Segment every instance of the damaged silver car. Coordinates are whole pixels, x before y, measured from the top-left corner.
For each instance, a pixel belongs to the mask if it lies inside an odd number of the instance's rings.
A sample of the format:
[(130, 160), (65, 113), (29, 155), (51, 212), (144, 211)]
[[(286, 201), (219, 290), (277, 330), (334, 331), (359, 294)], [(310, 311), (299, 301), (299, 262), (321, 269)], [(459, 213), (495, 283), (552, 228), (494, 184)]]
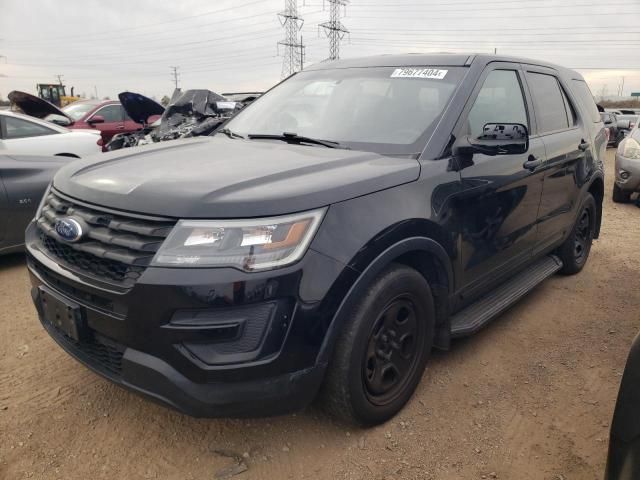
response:
[[(209, 90), (197, 89), (182, 91), (176, 89), (166, 110), (155, 101), (136, 93), (128, 92), (122, 92), (118, 96), (128, 115), (135, 121), (144, 125), (142, 129), (132, 133), (115, 135), (106, 147), (107, 151), (188, 137), (203, 136), (211, 134), (235, 113), (242, 108), (242, 104), (228, 100), (224, 97)], [(162, 113), (161, 118), (152, 124), (148, 124), (149, 117)]]

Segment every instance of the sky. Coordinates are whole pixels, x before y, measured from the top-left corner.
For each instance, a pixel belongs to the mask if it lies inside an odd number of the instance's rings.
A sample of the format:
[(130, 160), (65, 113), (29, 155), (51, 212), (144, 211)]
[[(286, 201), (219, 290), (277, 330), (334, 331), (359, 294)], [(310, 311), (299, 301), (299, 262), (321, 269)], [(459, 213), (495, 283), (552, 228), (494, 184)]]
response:
[[(183, 0), (171, 2), (151, 0), (0, 0), (0, 99), (15, 89), (35, 93), (36, 83), (54, 83), (61, 74), (66, 87), (74, 86), (76, 94), (115, 98), (119, 92), (128, 90), (159, 98), (171, 94), (174, 85), (170, 67), (178, 66), (179, 86), (183, 88), (206, 88), (217, 92), (265, 90), (281, 79), (283, 47), (276, 43), (286, 35), (276, 14), (285, 9), (285, 0)], [(617, 0), (613, 3), (595, 0), (351, 0), (341, 11), (343, 25), (351, 32), (341, 41), (340, 54), (342, 58), (389, 53), (440, 52), (471, 52), (508, 54), (544, 60), (579, 70), (585, 77), (595, 95), (617, 95), (624, 78), (624, 95), (640, 91), (640, 0)], [(318, 24), (329, 20), (329, 4), (320, 0), (298, 0), (299, 15), (305, 20), (299, 32), (306, 47), (306, 66), (328, 58), (328, 39)]]

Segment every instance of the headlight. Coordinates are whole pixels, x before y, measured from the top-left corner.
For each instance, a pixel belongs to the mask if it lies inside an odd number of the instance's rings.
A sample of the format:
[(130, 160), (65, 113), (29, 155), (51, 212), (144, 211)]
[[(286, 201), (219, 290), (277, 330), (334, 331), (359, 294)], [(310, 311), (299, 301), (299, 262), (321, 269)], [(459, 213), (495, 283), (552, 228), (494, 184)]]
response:
[(266, 270), (286, 266), (299, 260), (304, 254), (317, 230), (326, 210), (320, 209), (299, 214), (259, 219), (233, 220), (180, 220), (163, 243), (152, 262), (154, 266), (234, 267), (246, 271)]
[(632, 159), (636, 159), (640, 160), (640, 143), (636, 140), (632, 138), (626, 138), (622, 147), (621, 155), (626, 158)]
[(52, 186), (52, 182), (50, 182), (46, 189), (45, 189), (43, 197), (42, 197), (38, 206), (35, 213), (34, 220), (36, 220), (40, 217), (41, 213), (46, 201), (46, 199), (50, 192)]

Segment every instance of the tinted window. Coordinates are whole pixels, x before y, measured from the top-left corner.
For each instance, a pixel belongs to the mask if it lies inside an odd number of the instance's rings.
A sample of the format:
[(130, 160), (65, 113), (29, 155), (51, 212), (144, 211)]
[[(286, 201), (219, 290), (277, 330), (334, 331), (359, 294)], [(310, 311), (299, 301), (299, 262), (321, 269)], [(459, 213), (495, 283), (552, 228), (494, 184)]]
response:
[(569, 127), (572, 127), (576, 125), (577, 118), (575, 110), (568, 97), (563, 87), (561, 85), (560, 87), (563, 99)]
[(32, 122), (25, 120), (6, 116), (4, 118), (6, 129), (6, 139), (12, 139), (47, 135), (56, 133), (56, 131)]
[(109, 105), (104, 107), (97, 111), (94, 115), (98, 115), (103, 117), (106, 122), (119, 122), (123, 120), (122, 110), (120, 105)]
[(573, 79), (571, 83), (572, 85), (572, 89), (588, 112), (589, 116), (592, 121), (597, 123), (601, 121), (598, 110), (593, 97), (585, 81)]
[(520, 83), (516, 72), (511, 70), (494, 70), (488, 74), (468, 116), (468, 126), (470, 134), (476, 136), (482, 134), (484, 125), (488, 123), (517, 123), (524, 124), (528, 129), (527, 113)]
[(536, 117), (538, 121), (538, 129), (539, 133), (551, 132), (568, 128), (569, 125), (563, 97), (557, 79), (551, 75), (527, 72), (527, 78), (531, 91), (536, 109)]
[(320, 139), (337, 141), (353, 149), (366, 150), (387, 154), (406, 154), (419, 152), (437, 124), (466, 70), (460, 67), (433, 68), (427, 66), (410, 68), (378, 67), (311, 70), (298, 73), (262, 96), (248, 108), (239, 112), (227, 125), (229, 129), (242, 135), (253, 134), (280, 134), (287, 132)]

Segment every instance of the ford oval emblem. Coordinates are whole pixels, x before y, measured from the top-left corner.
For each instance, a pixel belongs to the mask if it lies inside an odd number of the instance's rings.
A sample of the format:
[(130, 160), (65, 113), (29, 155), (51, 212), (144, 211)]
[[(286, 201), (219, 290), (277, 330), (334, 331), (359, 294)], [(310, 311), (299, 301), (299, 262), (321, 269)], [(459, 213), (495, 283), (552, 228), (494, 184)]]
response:
[(61, 219), (57, 219), (54, 225), (54, 228), (59, 237), (68, 242), (75, 242), (81, 239), (83, 235), (83, 231), (82, 226), (78, 221), (72, 218), (63, 218)]

